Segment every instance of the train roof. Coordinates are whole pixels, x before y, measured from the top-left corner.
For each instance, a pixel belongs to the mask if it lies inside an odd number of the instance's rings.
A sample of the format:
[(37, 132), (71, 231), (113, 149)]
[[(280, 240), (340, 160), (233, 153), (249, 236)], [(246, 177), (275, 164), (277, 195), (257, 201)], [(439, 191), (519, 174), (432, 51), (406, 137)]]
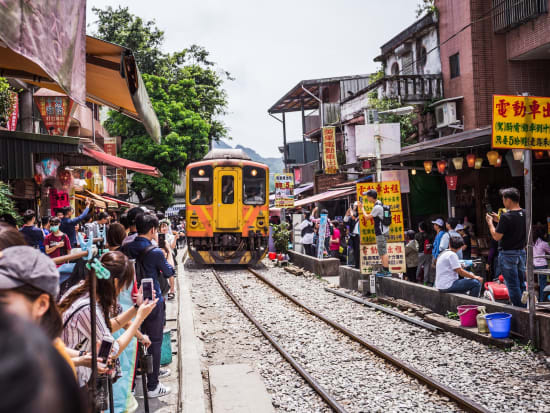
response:
[(251, 158), (247, 155), (240, 149), (213, 149), (204, 156), (203, 160), (226, 159), (232, 159), (251, 160)]

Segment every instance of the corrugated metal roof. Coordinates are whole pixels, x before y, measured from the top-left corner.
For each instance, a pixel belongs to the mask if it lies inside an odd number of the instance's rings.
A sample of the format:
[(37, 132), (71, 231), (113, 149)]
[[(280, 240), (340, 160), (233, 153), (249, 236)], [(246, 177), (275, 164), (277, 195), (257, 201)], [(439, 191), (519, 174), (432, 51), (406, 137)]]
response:
[(78, 138), (45, 135), (20, 132), (12, 132), (0, 130), (0, 180), (5, 181), (9, 179), (26, 179), (34, 177), (33, 154), (50, 154), (54, 156), (64, 153), (77, 153), (79, 142)]

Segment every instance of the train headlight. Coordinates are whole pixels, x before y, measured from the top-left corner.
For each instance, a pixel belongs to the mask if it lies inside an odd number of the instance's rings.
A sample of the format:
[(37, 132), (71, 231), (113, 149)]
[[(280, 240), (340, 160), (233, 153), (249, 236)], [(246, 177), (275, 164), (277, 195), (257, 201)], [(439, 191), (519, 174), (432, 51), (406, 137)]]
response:
[(256, 169), (252, 169), (251, 171), (251, 175), (255, 177), (256, 175), (257, 177), (258, 171)]
[(201, 168), (198, 172), (199, 177), (200, 176), (204, 176), (205, 175), (205, 171), (202, 169)]

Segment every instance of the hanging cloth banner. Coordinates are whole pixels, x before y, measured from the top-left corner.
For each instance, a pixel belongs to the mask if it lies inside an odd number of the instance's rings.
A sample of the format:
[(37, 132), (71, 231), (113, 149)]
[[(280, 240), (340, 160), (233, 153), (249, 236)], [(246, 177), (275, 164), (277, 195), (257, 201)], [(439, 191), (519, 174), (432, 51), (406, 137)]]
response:
[(459, 178), (455, 175), (446, 175), (445, 178), (447, 185), (448, 189), (453, 191), (456, 190), (457, 184), (457, 178)]
[(335, 127), (323, 127), (323, 153), (324, 165), (325, 173), (330, 174), (334, 174), (338, 172), (338, 163), (336, 153), (336, 148)]
[(10, 115), (7, 124), (7, 129), (10, 131), (16, 131), (19, 115), (18, 93), (12, 92), (11, 94), (11, 98), (12, 102)]
[(34, 98), (47, 130), (50, 135), (57, 135), (61, 136), (66, 135), (69, 124), (68, 119), (73, 108), (74, 102), (69, 98), (65, 96), (35, 96)]

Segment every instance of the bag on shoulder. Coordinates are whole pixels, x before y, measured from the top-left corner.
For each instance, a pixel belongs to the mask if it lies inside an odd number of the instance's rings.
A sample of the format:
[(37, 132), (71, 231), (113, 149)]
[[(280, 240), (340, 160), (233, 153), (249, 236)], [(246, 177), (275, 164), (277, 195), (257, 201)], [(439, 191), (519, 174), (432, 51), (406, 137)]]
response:
[(390, 226), (392, 222), (392, 218), (391, 207), (387, 205), (382, 204), (383, 212), (382, 225), (390, 227), (388, 226)]
[(303, 237), (307, 234), (315, 232), (314, 231), (313, 225), (306, 225), (301, 231), (301, 237)]

